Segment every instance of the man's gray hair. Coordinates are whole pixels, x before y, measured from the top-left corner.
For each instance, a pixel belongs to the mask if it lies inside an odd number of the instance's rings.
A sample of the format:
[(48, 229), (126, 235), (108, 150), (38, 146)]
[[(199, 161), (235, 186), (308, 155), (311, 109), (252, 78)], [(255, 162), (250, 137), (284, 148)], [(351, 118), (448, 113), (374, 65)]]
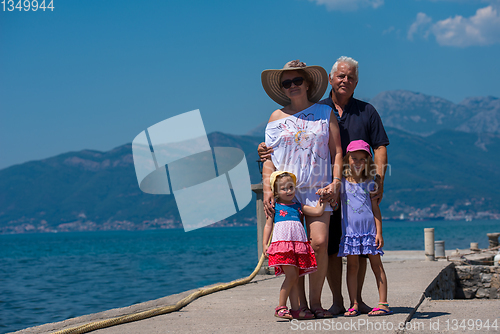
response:
[(336, 72), (338, 67), (339, 63), (345, 63), (349, 65), (350, 67), (355, 69), (356, 80), (358, 80), (358, 61), (357, 61), (350, 57), (342, 56), (341, 57), (337, 59), (337, 60), (333, 66), (331, 71), (330, 74), (330, 78), (333, 77), (334, 72)]

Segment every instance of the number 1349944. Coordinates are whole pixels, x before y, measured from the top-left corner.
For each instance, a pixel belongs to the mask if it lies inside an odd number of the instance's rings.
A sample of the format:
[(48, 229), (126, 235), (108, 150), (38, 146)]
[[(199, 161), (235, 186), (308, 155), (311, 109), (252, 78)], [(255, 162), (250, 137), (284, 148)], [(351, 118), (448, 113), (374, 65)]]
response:
[(16, 10), (20, 11), (34, 11), (43, 10), (43, 11), (47, 10), (53, 11), (54, 7), (53, 0), (48, 1), (44, 0), (40, 1), (34, 0), (16, 0), (18, 1), (10, 0), (1, 1), (3, 11), (9, 11), (11, 12)]

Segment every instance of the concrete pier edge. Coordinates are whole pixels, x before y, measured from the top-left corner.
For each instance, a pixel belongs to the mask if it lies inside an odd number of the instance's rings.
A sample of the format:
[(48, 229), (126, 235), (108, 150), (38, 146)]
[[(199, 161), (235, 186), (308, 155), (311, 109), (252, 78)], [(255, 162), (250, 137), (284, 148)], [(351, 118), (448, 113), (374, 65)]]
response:
[(89, 314), (76, 317), (57, 322), (31, 327), (11, 333), (48, 333), (89, 324), (95, 322), (115, 318), (122, 316), (134, 314), (140, 312), (146, 311), (160, 307), (174, 305), (179, 301), (193, 293), (202, 289), (207, 288), (221, 284), (222, 283), (216, 283), (205, 287), (188, 290), (177, 294), (170, 295), (160, 298), (128, 306)]
[[(200, 288), (190, 290), (137, 304), (126, 307), (113, 309), (96, 313), (81, 316), (65, 320), (58, 322), (45, 324), (21, 330), (13, 333), (50, 333), (61, 330), (80, 326), (103, 320), (115, 318), (161, 307), (173, 305), (182, 299), (194, 292), (221, 284), (217, 283)], [(411, 321), (426, 298), (430, 298), (432, 288), (444, 273), (454, 267), (454, 263), (450, 263), (442, 269), (426, 287), (422, 292), (420, 298), (417, 302), (404, 321), (405, 324)], [(269, 280), (277, 279), (276, 277), (268, 275), (259, 275), (246, 285)], [(421, 254), (420, 261), (425, 261), (424, 251), (407, 251), (413, 255)], [(391, 253), (398, 253), (398, 251), (387, 251), (388, 255)], [(394, 259), (398, 261), (400, 260), (397, 255)], [(192, 303), (197, 302), (194, 299)], [(330, 293), (326, 291), (323, 293)]]
[(423, 303), (426, 298), (431, 298), (431, 291), (430, 291), (436, 284), (443, 274), (444, 273), (449, 270), (453, 270), (455, 265), (453, 263), (449, 263), (446, 267), (439, 272), (439, 273), (433, 280), (426, 288), (421, 297), (419, 301), (412, 311), (409, 314), (405, 320), (405, 324), (409, 322), (413, 317), (422, 303)]

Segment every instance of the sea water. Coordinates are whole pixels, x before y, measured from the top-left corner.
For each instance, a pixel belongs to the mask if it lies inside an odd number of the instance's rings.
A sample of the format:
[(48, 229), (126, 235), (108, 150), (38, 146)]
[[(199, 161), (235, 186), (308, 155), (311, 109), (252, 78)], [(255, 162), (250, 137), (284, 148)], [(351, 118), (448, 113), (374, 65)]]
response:
[[(226, 282), (248, 276), (258, 263), (256, 226), (249, 227), (205, 228), (185, 233), (182, 229), (140, 231), (119, 231), (40, 234), (0, 235), (0, 334), (50, 322), (55, 322), (78, 316), (131, 305), (219, 282)], [(468, 248), (471, 242), (478, 242), (480, 248), (486, 248), (488, 244), (486, 233), (500, 232), (500, 221), (493, 220), (469, 221), (442, 221), (400, 222), (384, 221), (383, 230), (386, 250), (424, 250), (424, 228), (435, 227), (435, 240), (445, 240), (446, 249)]]

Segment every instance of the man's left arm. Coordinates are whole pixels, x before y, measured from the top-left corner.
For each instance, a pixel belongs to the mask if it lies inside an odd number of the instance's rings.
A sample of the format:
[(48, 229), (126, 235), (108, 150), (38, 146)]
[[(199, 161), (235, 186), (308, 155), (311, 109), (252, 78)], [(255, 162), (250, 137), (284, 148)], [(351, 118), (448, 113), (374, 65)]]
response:
[(372, 199), (377, 199), (377, 202), (380, 206), (380, 203), (383, 197), (383, 188), (386, 170), (388, 165), (387, 150), (386, 146), (381, 145), (374, 149), (374, 162), (376, 165), (376, 170), (377, 174), (376, 178), (377, 186), (377, 192), (372, 195)]
[(366, 108), (370, 115), (370, 137), (371, 143), (374, 153), (374, 162), (376, 165), (376, 171), (377, 173), (376, 180), (378, 187), (377, 192), (371, 196), (376, 199), (378, 204), (381, 202), (383, 195), (385, 175), (388, 164), (387, 150), (386, 146), (389, 145), (389, 139), (384, 128), (381, 118), (377, 111), (371, 104), (367, 104)]

